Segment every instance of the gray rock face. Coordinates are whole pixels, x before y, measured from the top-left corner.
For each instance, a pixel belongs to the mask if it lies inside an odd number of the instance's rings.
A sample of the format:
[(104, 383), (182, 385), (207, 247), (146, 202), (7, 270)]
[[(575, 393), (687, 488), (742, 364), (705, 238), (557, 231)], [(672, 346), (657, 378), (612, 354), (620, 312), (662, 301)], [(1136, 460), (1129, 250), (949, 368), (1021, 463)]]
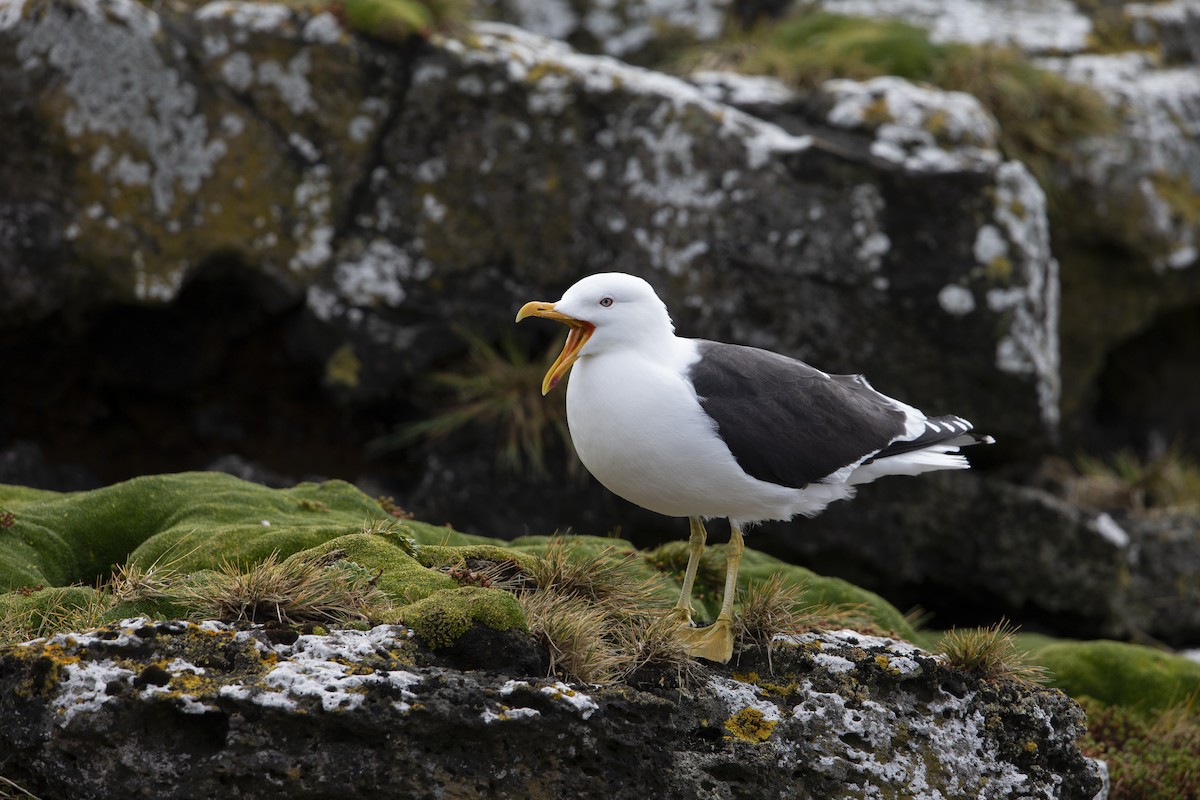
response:
[(874, 589), (903, 607), (920, 603), (936, 620), (973, 618), (981, 622), (1006, 614), (1086, 638), (1153, 639), (1183, 646), (1199, 640), (1200, 530), (1196, 516), (1187, 513), (1115, 514), (1081, 508), (1040, 489), (1019, 486), (967, 472), (878, 483), (859, 501), (863, 508), (834, 505), (821, 517), (787, 526), (765, 525), (761, 533), (780, 556)]
[(97, 632), (57, 636), (0, 650), (0, 751), (7, 775), (36, 793), (73, 797), (152, 796), (165, 798), (238, 796), (443, 798), (456, 796), (622, 798), (843, 798), (848, 792), (884, 797), (1093, 798), (1102, 783), (1097, 769), (1073, 745), (1083, 728), (1082, 710), (1060, 692), (986, 683), (939, 665), (929, 654), (902, 643), (846, 631), (807, 635), (777, 648), (772, 676), (758, 662), (742, 664), (746, 672), (707, 669), (691, 688), (580, 687), (515, 671), (461, 671), (420, 652), (400, 626), (317, 635), (129, 620)]
[[(95, 452), (75, 458), (108, 480), (127, 476), (104, 471), (130, 453), (126, 436), (96, 436), (131, 406), (163, 399), (160, 407), (131, 413), (137, 426), (156, 416), (182, 421), (183, 434), (167, 436), (151, 425), (128, 435), (201, 450), (153, 468), (194, 467), (231, 450), (290, 473), (365, 469), (358, 448), (395, 422), (439, 413), (446, 400), (427, 390), (428, 373), (464, 352), (451, 327), (461, 322), (491, 341), (510, 329), (513, 310), (532, 297), (551, 297), (586, 272), (615, 269), (643, 274), (663, 293), (683, 333), (771, 347), (836, 371), (864, 371), (885, 392), (979, 420), (1011, 447), (1038, 449), (1051, 438), (1057, 422), (1056, 266), (1049, 254), (1041, 193), (1023, 169), (996, 156), (987, 118), (962, 98), (882, 84), (830, 96), (828, 116), (791, 131), (713, 99), (690, 84), (501, 25), (480, 25), (458, 37), (392, 47), (349, 34), (331, 14), (309, 14), (276, 5), (216, 2), (194, 11), (149, 8), (129, 0), (8, 3), (0, 30), (0, 139), (16, 172), (0, 181), (0, 219), (40, 235), (0, 235), (0, 348), (32, 397), (62, 399), (71, 409), (4, 396), (0, 419), (13, 419), (13, 433), (37, 441), (51, 431)], [(269, 361), (300, 407), (261, 413), (267, 385), (207, 403), (196, 385), (262, 373)], [(206, 304), (143, 327), (117, 325), (103, 338), (89, 335), (114, 301), (149, 310), (187, 301)], [(861, 131), (863, 102), (887, 105), (896, 120), (889, 149), (873, 152)], [(440, 462), (452, 479), (471, 470), (444, 451), (410, 463), (405, 494)], [(961, 121), (964, 140), (939, 139), (923, 129), (919, 113)], [(339, 456), (302, 460), (295, 432)], [(539, 531), (589, 518), (512, 520)], [(243, 342), (270, 329), (270, 355)], [(75, 398), (107, 396), (118, 386), (113, 402), (80, 405)], [(230, 302), (222, 286), (251, 295), (250, 303)], [(457, 516), (455, 523), (473, 528), (493, 519)]]

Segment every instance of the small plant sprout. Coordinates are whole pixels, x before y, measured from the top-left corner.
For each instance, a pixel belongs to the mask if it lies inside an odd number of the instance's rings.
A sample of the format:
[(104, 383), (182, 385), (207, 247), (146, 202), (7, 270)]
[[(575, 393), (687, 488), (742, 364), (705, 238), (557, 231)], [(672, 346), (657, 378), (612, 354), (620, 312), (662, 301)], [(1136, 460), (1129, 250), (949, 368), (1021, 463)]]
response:
[(1026, 654), (1016, 647), (1015, 635), (1019, 629), (1006, 619), (1002, 619), (997, 623), (986, 628), (952, 629), (943, 636), (939, 648), (942, 664), (969, 673), (989, 682), (1010, 681), (1028, 685), (1045, 683), (1049, 677), (1046, 668), (1031, 663)]
[(418, 556), (421, 547), (409, 533), (409, 529), (405, 527), (403, 523), (405, 518), (393, 516), (385, 518), (371, 518), (364, 522), (361, 533), (381, 536), (398, 545), (405, 553), (414, 558)]
[[(553, 441), (570, 450), (570, 439), (562, 403), (543, 403), (539, 388), (542, 374), (554, 353), (548, 353), (545, 358), (530, 358), (514, 336), (507, 335), (495, 344), (475, 334), (459, 330), (468, 347), (466, 362), (461, 370), (435, 374), (430, 381), (448, 397), (447, 410), (426, 420), (409, 425), (372, 443), (369, 450), (379, 453), (407, 447), (423, 440), (436, 440), (471, 427), (495, 430), (497, 437), (497, 462), (503, 468), (515, 471), (526, 469), (537, 475), (548, 475), (546, 464), (547, 448)], [(575, 459), (568, 459), (569, 469), (574, 469)]]

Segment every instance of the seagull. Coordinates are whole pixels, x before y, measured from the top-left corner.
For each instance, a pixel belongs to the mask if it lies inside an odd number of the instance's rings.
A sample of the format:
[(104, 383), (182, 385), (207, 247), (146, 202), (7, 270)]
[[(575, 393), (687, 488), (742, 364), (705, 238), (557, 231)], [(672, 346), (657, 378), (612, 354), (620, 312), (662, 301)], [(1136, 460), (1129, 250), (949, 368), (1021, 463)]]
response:
[[(544, 396), (572, 370), (566, 393), (568, 425), (576, 453), (589, 472), (614, 494), (659, 514), (690, 519), (689, 556), (679, 601), (672, 613), (678, 621), (677, 634), (691, 655), (726, 664), (733, 651), (733, 605), (746, 528), (758, 522), (816, 516), (832, 502), (853, 497), (857, 486), (887, 475), (916, 475), (927, 471), (969, 468), (958, 448), (995, 440), (972, 432), (972, 424), (955, 415), (933, 417), (875, 390), (862, 375), (830, 375), (801, 361), (762, 349), (677, 336), (666, 306), (644, 279), (621, 273), (599, 273), (578, 280), (557, 302), (532, 301), (518, 311), (516, 322), (534, 316), (563, 322), (570, 329), (564, 346), (542, 381)], [(705, 519), (728, 518), (731, 531), (722, 606), (714, 624), (693, 628), (691, 598), (698, 564), (707, 540)]]

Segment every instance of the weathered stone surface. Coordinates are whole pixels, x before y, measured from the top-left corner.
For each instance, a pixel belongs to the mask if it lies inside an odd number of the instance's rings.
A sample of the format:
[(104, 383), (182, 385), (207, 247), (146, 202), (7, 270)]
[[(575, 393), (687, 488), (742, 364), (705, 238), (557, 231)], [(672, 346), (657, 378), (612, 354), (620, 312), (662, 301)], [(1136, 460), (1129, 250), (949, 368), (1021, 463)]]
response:
[(1084, 723), (1080, 708), (1060, 692), (989, 683), (939, 665), (929, 654), (905, 644), (846, 631), (806, 635), (776, 648), (774, 676), (752, 657), (736, 672), (708, 668), (689, 689), (626, 686), (580, 687), (528, 674), (517, 641), (508, 642), (509, 668), (494, 658), (488, 671), (459, 671), (420, 651), (399, 625), (313, 636), (286, 630), (234, 630), (222, 625), (129, 620), (94, 633), (66, 634), (0, 649), (0, 750), (6, 776), (43, 795), (87, 798), (123, 795), (170, 798), (243, 795), (436, 798), (450, 796), (624, 798), (768, 797), (843, 798), (848, 792), (880, 797), (1093, 798), (1101, 785), (1099, 770), (1074, 747)]
[(864, 489), (857, 510), (845, 504), (831, 506), (822, 516), (785, 526), (769, 524), (752, 533), (751, 544), (824, 573), (834, 574), (882, 594), (901, 607), (918, 604), (940, 619), (974, 619), (981, 622), (1004, 615), (1042, 629), (1070, 631), (1078, 637), (1149, 638), (1182, 646), (1200, 640), (1200, 519), (1188, 513), (1120, 514), (1086, 509), (1041, 490), (961, 472), (886, 482)]
[[(646, 275), (668, 299), (681, 332), (772, 347), (836, 371), (865, 371), (883, 391), (977, 419), (1014, 449), (1045, 447), (1056, 423), (1055, 265), (1048, 252), (1041, 195), (1021, 167), (996, 157), (986, 118), (962, 99), (924, 91), (916, 108), (951, 111), (980, 130), (966, 142), (932, 139), (910, 115), (914, 91), (895, 84), (831, 90), (827, 109), (791, 130), (716, 101), (686, 82), (594, 56), (507, 26), (481, 25), (453, 37), (395, 47), (349, 34), (333, 16), (269, 4), (213, 3), (196, 10), (114, 0), (78, 5), (68, 0), (6, 0), (0, 36), (0, 144), (12, 155), (13, 180), (0, 180), (0, 217), (38, 236), (0, 236), (0, 355), (23, 389), (0, 397), (3, 432), (40, 442), (59, 437), (71, 457), (109, 481), (148, 471), (199, 467), (230, 451), (289, 474), (363, 475), (363, 444), (398, 423), (443, 412), (447, 399), (428, 390), (427, 375), (463, 355), (451, 325), (460, 322), (494, 341), (524, 300), (553, 295), (585, 272), (616, 268)], [(419, 495), (422, 515), (470, 527), (542, 532), (560, 524), (604, 530), (618, 519), (595, 490), (557, 495), (554, 515), (540, 511), (551, 484), (499, 474), (486, 457), (497, 434), (470, 428), (457, 442), (402, 458), (403, 475), (376, 482), (395, 496)], [(903, 135), (886, 154), (872, 151), (875, 130), (854, 110), (861, 101), (889, 106)], [(512, 497), (515, 485), (529, 489), (530, 502), (496, 525), (494, 496)], [(131, 440), (159, 449), (149, 464), (130, 465)], [(473, 501), (449, 495), (469, 482)]]

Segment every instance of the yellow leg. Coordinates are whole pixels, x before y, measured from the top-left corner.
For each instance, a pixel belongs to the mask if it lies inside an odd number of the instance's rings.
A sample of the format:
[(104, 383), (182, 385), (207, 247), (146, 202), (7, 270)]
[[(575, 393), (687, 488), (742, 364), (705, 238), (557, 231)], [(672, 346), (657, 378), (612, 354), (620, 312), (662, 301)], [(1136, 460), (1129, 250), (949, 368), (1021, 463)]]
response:
[(699, 562), (705, 546), (707, 534), (701, 518), (696, 517), (689, 518), (691, 532), (689, 539), (689, 559), (686, 569), (679, 601), (672, 613), (682, 627), (691, 626), (691, 602), (693, 589)]
[(744, 540), (741, 530), (731, 522), (731, 537), (727, 552), (727, 566), (724, 596), (721, 609), (716, 621), (709, 627), (700, 629), (692, 628), (681, 628), (676, 634), (687, 646), (690, 655), (721, 663), (727, 663), (732, 656), (733, 646), (732, 609), (736, 594), (737, 577), (744, 548)]

